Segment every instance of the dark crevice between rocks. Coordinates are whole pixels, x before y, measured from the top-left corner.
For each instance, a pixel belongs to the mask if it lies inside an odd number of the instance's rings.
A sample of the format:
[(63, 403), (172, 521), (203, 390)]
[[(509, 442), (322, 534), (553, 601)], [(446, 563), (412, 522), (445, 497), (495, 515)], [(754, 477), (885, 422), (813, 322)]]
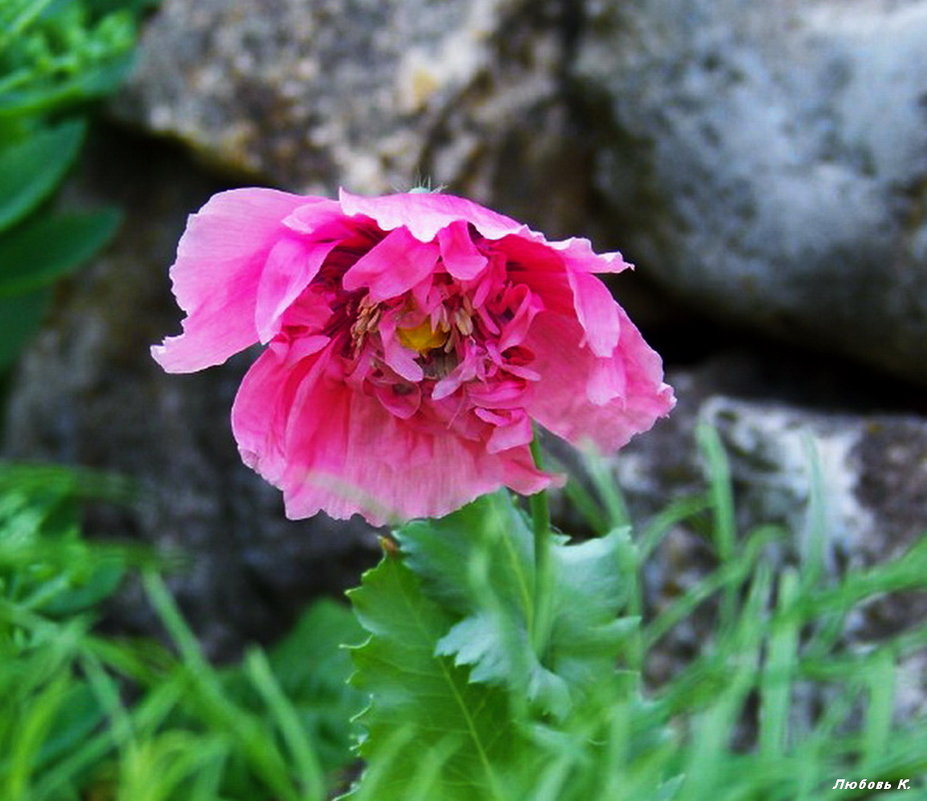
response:
[(677, 322), (669, 324), (665, 321), (642, 327), (649, 342), (662, 356), (667, 370), (701, 368), (710, 370), (717, 392), (748, 400), (780, 402), (820, 412), (869, 415), (911, 413), (927, 417), (927, 396), (921, 387), (847, 358), (817, 349), (810, 341), (807, 347), (778, 341), (680, 309)]

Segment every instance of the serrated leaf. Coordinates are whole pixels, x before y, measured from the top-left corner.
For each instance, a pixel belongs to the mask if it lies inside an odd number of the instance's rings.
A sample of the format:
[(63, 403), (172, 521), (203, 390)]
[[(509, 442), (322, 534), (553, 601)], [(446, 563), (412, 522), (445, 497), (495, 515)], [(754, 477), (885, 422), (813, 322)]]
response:
[(0, 237), (0, 298), (31, 291), (47, 285), (72, 270), (95, 254), (115, 232), (120, 216), (114, 209), (84, 214), (69, 214), (32, 220)]
[(86, 127), (82, 121), (73, 120), (52, 128), (39, 130), (24, 141), (0, 150), (0, 230), (7, 228), (25, 216), (53, 190), (73, 162), (81, 145)]
[(535, 584), (532, 532), (525, 517), (505, 492), (484, 497), (443, 519), (412, 522), (395, 533), (411, 569), (422, 578), (425, 594), (451, 612), (452, 625), (438, 643), (437, 653), (454, 657), (457, 664), (472, 666), (471, 680), (506, 686), (516, 698), (528, 698), (542, 710), (562, 718), (605, 673), (613, 672), (623, 641), (636, 627), (637, 619), (617, 617), (624, 593), (618, 555), (628, 531), (619, 528), (605, 537), (570, 546), (561, 536), (552, 543), (553, 583), (551, 589), (552, 624), (547, 642), (539, 649), (531, 648)]
[(344, 800), (406, 801), (411, 783), (425, 769), (428, 774), (428, 797), (448, 801), (509, 801), (508, 784), (518, 774), (533, 767), (520, 732), (512, 725), (507, 694), (503, 690), (472, 683), (467, 669), (435, 654), (435, 644), (454, 622), (454, 617), (422, 593), (419, 579), (395, 556), (386, 556), (379, 566), (364, 575), (362, 587), (349, 593), (359, 619), (371, 636), (365, 644), (351, 650), (356, 670), (353, 684), (371, 695), (371, 704), (357, 719), (367, 732), (358, 749), (373, 767)]

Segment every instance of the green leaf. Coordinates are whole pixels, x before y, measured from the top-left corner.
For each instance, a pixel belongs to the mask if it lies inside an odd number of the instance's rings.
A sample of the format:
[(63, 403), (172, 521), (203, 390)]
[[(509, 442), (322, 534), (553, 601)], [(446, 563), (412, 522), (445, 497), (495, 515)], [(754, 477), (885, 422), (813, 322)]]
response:
[(43, 743), (37, 759), (38, 764), (44, 767), (69, 753), (86, 740), (103, 718), (103, 713), (92, 691), (86, 683), (74, 682), (68, 686), (64, 700), (59, 709), (57, 719), (50, 729), (50, 735)]
[(38, 608), (43, 614), (53, 617), (68, 617), (93, 608), (115, 592), (125, 576), (125, 561), (114, 554), (108, 558), (93, 561), (69, 580), (67, 587), (44, 602)]
[(626, 593), (621, 578), (619, 554), (628, 537), (627, 529), (616, 529), (605, 537), (570, 546), (559, 536), (553, 543), (552, 624), (548, 640), (539, 655), (530, 647), (534, 589), (533, 538), (529, 524), (506, 492), (484, 497), (441, 520), (411, 522), (396, 533), (411, 569), (423, 579), (426, 594), (450, 612), (453, 625), (437, 644), (437, 653), (454, 657), (458, 665), (472, 665), (471, 680), (506, 686), (516, 698), (533, 700), (541, 710), (563, 718), (605, 675), (612, 674), (621, 648), (637, 625), (637, 619), (617, 617)]
[(39, 290), (16, 296), (6, 297), (0, 295), (0, 371), (7, 369), (15, 362), (23, 348), (29, 340), (38, 330), (50, 297), (50, 292), (46, 287)]
[(507, 693), (500, 689), (472, 683), (467, 668), (454, 665), (450, 659), (435, 655), (435, 645), (454, 622), (454, 617), (422, 593), (419, 579), (395, 556), (386, 556), (379, 566), (364, 575), (362, 587), (349, 593), (360, 622), (371, 635), (367, 643), (352, 650), (355, 667), (354, 685), (371, 695), (371, 704), (358, 719), (367, 732), (358, 749), (372, 767), (345, 800), (407, 801), (414, 777), (427, 774), (427, 797), (447, 801), (509, 801), (509, 782), (517, 773), (534, 768), (520, 731), (512, 726)]
[(81, 120), (72, 120), (56, 127), (40, 130), (24, 141), (0, 151), (0, 231), (21, 219), (49, 194), (59, 182), (77, 155), (85, 133), (86, 126)]
[(31, 291), (47, 285), (72, 270), (95, 254), (113, 235), (120, 219), (119, 213), (113, 209), (90, 213), (37, 218), (0, 237), (0, 298)]

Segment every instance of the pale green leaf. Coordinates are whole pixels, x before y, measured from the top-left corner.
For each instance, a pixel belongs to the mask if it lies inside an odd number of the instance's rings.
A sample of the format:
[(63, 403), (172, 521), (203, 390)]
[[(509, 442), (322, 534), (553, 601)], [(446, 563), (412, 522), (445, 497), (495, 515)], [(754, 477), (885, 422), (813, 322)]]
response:
[(534, 701), (541, 710), (563, 717), (603, 675), (613, 672), (624, 641), (637, 625), (636, 619), (617, 617), (625, 596), (618, 555), (628, 531), (618, 528), (605, 537), (570, 546), (561, 536), (553, 539), (552, 623), (548, 640), (538, 652), (531, 647), (535, 584), (532, 532), (525, 517), (505, 492), (485, 497), (440, 520), (412, 522), (396, 532), (411, 569), (423, 578), (425, 593), (451, 613), (452, 626), (438, 644), (437, 653), (454, 657), (457, 664), (472, 666), (472, 680), (506, 686), (515, 697)]
[(378, 801), (407, 801), (410, 781), (424, 769), (430, 776), (428, 797), (448, 801), (508, 801), (512, 796), (506, 791), (516, 773), (532, 768), (521, 733), (512, 726), (508, 696), (503, 690), (472, 683), (467, 668), (454, 665), (450, 659), (435, 655), (435, 645), (453, 623), (453, 616), (422, 594), (419, 579), (395, 556), (387, 556), (378, 567), (366, 573), (361, 588), (349, 593), (360, 621), (371, 635), (367, 643), (351, 651), (357, 671), (353, 683), (371, 696), (371, 704), (358, 719), (366, 732), (358, 750), (376, 770), (369, 770), (346, 797), (352, 801), (374, 798)]

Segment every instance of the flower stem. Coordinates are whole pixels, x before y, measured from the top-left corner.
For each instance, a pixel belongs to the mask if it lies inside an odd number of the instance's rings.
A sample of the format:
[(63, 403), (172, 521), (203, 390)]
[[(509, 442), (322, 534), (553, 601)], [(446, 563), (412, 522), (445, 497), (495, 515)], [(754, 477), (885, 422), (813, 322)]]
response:
[[(530, 496), (529, 500), (534, 538), (535, 579), (534, 604), (531, 632), (531, 642), (539, 659), (543, 656), (550, 634), (552, 612), (551, 608), (553, 576), (551, 556), (551, 528), (548, 496), (545, 490)], [(543, 468), (540, 444), (537, 434), (531, 444), (531, 452), (536, 467)]]

